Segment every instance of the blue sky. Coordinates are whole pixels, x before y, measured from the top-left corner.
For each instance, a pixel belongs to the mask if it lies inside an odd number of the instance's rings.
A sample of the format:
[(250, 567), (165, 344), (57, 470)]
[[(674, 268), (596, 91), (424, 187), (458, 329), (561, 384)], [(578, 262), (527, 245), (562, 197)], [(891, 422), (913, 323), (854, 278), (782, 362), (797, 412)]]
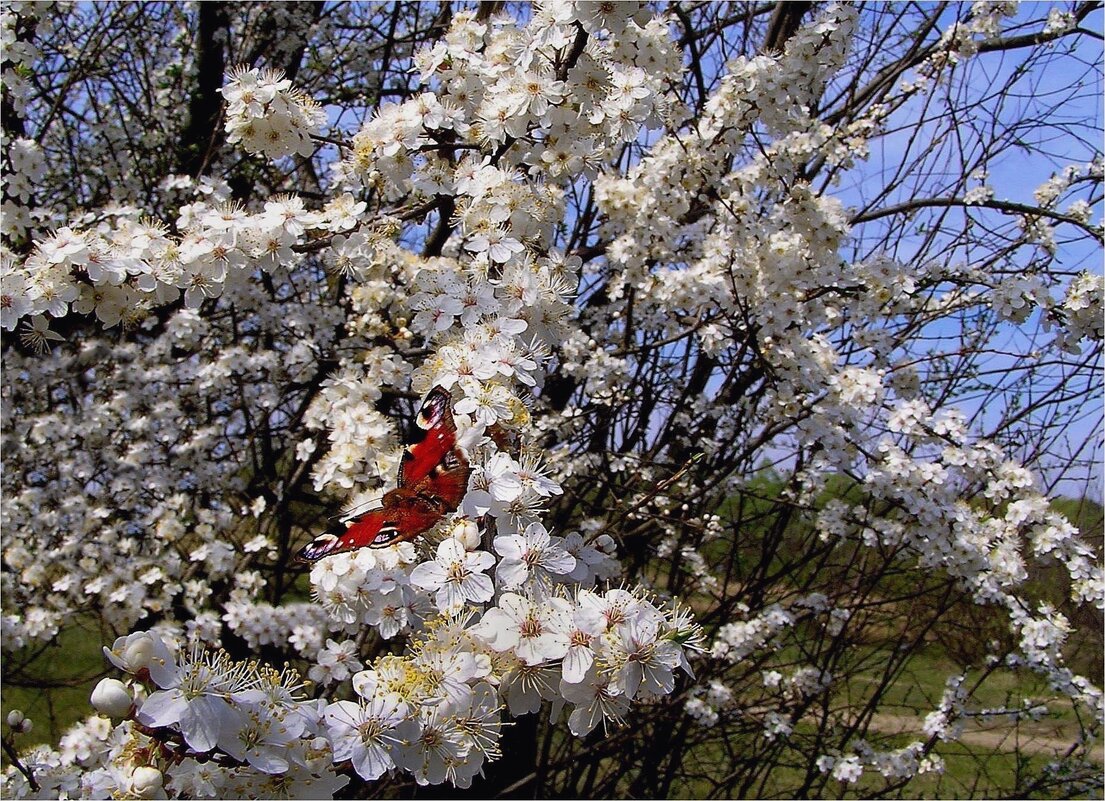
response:
[[(1058, 50), (1018, 79), (1015, 92), (995, 92), (1018, 72), (1030, 49), (983, 54), (956, 67), (970, 96), (978, 99), (978, 111), (955, 129), (964, 142), (941, 142), (949, 163), (928, 162), (934, 176), (944, 165), (952, 178), (959, 173), (958, 155), (970, 151), (971, 128), (993, 120), (1027, 146), (1010, 146), (986, 159), (987, 182), (998, 199), (1032, 204), (1034, 190), (1058, 170), (1071, 163), (1085, 163), (1101, 151), (1103, 93), (1100, 81), (1101, 43), (1089, 37), (1078, 37), (1074, 59)], [(922, 116), (923, 98), (915, 98), (892, 117), (903, 127), (876, 140), (869, 158), (828, 191), (850, 207), (862, 207), (873, 190), (885, 186), (884, 171), (896, 167), (909, 150), (913, 124)], [(1058, 492), (1101, 498), (1101, 403), (1069, 422), (1066, 433), (1072, 452), (1087, 439), (1097, 444), (1090, 460), (1059, 483)], [(1062, 271), (1102, 270), (1101, 243), (1082, 239), (1061, 244), (1057, 265)], [(1002, 334), (1009, 351), (1023, 352), (1050, 338), (1048, 334), (1033, 342), (1040, 322), (1037, 315), (1022, 327), (1011, 326)], [(988, 430), (1006, 411), (1003, 403), (975, 404), (968, 398), (958, 403), (969, 414), (977, 414), (976, 430)], [(955, 348), (960, 332), (954, 321), (943, 321), (926, 332), (934, 346)], [(1050, 8), (1069, 9), (1068, 3), (1024, 3), (1012, 24), (1043, 19)], [(904, 237), (896, 243), (896, 258), (908, 264), (924, 236)], [(928, 257), (970, 263), (974, 254), (959, 249), (942, 254), (928, 251)], [(896, 192), (879, 203), (884, 206), (909, 199), (913, 184), (907, 179)], [(1011, 224), (1016, 219), (994, 212), (970, 211), (973, 218)], [(1039, 464), (1049, 481), (1061, 474), (1062, 457)], [(1066, 132), (1031, 122), (1038, 114), (1069, 125), (1073, 131)], [(945, 25), (964, 12), (966, 4), (942, 4)], [(1011, 258), (1006, 269), (1022, 270), (1032, 254), (1026, 248)], [(989, 357), (986, 365), (998, 375), (1011, 361), (996, 355)], [(1100, 32), (1103, 14), (1099, 9), (1086, 20), (1083, 26)], [(965, 217), (960, 210), (948, 213), (949, 236)], [(934, 124), (922, 128), (921, 146), (931, 142)], [(1094, 223), (1101, 222), (1102, 212), (1100, 200), (1094, 210)], [(1040, 389), (1059, 379), (1042, 375)], [(642, 144), (656, 137), (656, 131), (642, 134)], [(1038, 32), (1039, 24), (1015, 32)], [(715, 53), (705, 57), (716, 65)], [(1061, 238), (1071, 231), (1059, 228)], [(1028, 425), (1043, 424), (1030, 418)], [(866, 232), (857, 228), (857, 239)], [(848, 81), (846, 72), (837, 80)]]
[[(986, 159), (987, 182), (997, 199), (1032, 204), (1035, 189), (1068, 164), (1084, 164), (1102, 152), (1103, 95), (1100, 77), (1101, 42), (1081, 35), (1071, 56), (1056, 47), (1046, 60), (1019, 75), (1012, 91), (997, 91), (1021, 70), (1029, 49), (983, 54), (958, 66), (968, 96), (979, 100), (978, 113), (953, 128), (956, 141), (935, 142), (946, 156), (950, 178), (959, 170), (958, 155), (971, 152), (972, 127), (993, 124), (1014, 134), (1025, 146), (1009, 146)], [(1055, 443), (1055, 454), (1037, 464), (1046, 482), (1056, 481), (1056, 493), (1102, 498), (1102, 410), (1098, 361), (1096, 400), (1065, 424), (1065, 443)], [(909, 124), (921, 119), (926, 108), (918, 97), (895, 113), (903, 128), (881, 138), (868, 161), (857, 168), (840, 187), (829, 192), (851, 207), (863, 206), (873, 190), (884, 187), (883, 169), (893, 169), (909, 151), (934, 144), (935, 130), (949, 136), (937, 123), (928, 124), (913, 142)], [(1102, 273), (1102, 245), (1068, 225), (1058, 227), (1060, 245), (1053, 269), (1073, 274), (1085, 270)], [(1023, 354), (1049, 341), (1052, 335), (1039, 332), (1040, 316), (1035, 314), (1024, 326), (1007, 326), (1001, 333), (1001, 349)], [(981, 406), (967, 398), (957, 403), (967, 414), (976, 415), (976, 430), (987, 431), (1007, 412), (1003, 402)], [(934, 347), (956, 348), (961, 331), (950, 321), (943, 321), (925, 332)], [(1045, 17), (1049, 8), (1069, 8), (1068, 4), (1022, 4), (1014, 23)], [(907, 264), (924, 239), (919, 235), (896, 242), (896, 257)], [(1001, 268), (1011, 272), (1021, 271), (1036, 254), (1028, 247), (1013, 255)], [(960, 248), (942, 253), (930, 248), (927, 257), (972, 263), (973, 254)], [(998, 383), (1004, 367), (1012, 366), (1014, 359), (995, 354), (984, 362)], [(1061, 381), (1056, 370), (1041, 370), (1039, 386), (1028, 386), (1027, 393), (1040, 392)], [(971, 211), (971, 217), (999, 225), (1016, 219), (997, 212)], [(879, 203), (881, 207), (910, 199), (911, 182), (906, 180), (897, 192)], [(964, 219), (963, 211), (953, 211), (944, 217), (951, 237)], [(1100, 32), (1103, 13), (1098, 9), (1082, 25)], [(1086, 462), (1073, 468), (1061, 453), (1077, 453)], [(1099, 188), (1092, 222), (1102, 224), (1102, 207)], [(1078, 196), (1091, 201), (1090, 191), (1081, 191), (1059, 203), (1062, 209)], [(934, 176), (942, 166), (939, 157), (926, 164)], [(1031, 416), (1024, 422), (1029, 426), (1044, 425), (1046, 421)], [(947, 17), (962, 11), (962, 5), (948, 4)], [(1043, 116), (1052, 124), (1042, 125), (1036, 121)]]

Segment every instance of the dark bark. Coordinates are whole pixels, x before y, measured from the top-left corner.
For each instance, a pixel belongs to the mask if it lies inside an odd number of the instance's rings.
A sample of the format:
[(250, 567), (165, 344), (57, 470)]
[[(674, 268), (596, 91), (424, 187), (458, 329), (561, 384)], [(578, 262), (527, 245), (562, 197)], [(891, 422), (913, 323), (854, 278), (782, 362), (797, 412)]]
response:
[(223, 84), (226, 65), (225, 45), (229, 26), (227, 7), (223, 2), (204, 2), (199, 5), (196, 67), (197, 71), (196, 86), (188, 105), (188, 123), (182, 133), (178, 153), (178, 162), (181, 172), (196, 177), (202, 174), (222, 138), (219, 122), (223, 100), (220, 90)]
[(773, 51), (778, 52), (783, 50), (785, 44), (798, 30), (806, 13), (814, 7), (812, 2), (780, 0), (776, 5), (761, 49), (765, 52)]

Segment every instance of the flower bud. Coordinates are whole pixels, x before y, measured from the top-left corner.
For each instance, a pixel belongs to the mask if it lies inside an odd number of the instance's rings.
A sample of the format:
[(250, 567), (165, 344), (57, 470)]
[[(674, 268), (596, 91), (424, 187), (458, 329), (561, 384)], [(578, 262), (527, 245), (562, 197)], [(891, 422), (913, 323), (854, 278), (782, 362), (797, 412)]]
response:
[(354, 674), (352, 678), (352, 684), (355, 692), (363, 698), (367, 699), (371, 699), (375, 693), (377, 685), (377, 675), (375, 670), (363, 670)]
[[(7, 722), (10, 728), (16, 732), (30, 731), (30, 722), (21, 710), (17, 709), (12, 709), (7, 716)], [(24, 729), (25, 724), (27, 728)]]
[(97, 685), (91, 695), (91, 703), (98, 712), (116, 718), (123, 718), (129, 715), (134, 705), (133, 697), (127, 687), (120, 680), (109, 678), (104, 678)]
[(110, 649), (105, 646), (103, 651), (107, 659), (116, 667), (123, 671), (137, 676), (143, 681), (152, 680), (163, 689), (169, 687), (175, 679), (175, 665), (171, 654), (156, 632), (133, 632), (125, 637), (117, 638)]
[(123, 656), (124, 660), (132, 672), (136, 672), (142, 668), (148, 667), (150, 660), (153, 655), (153, 644), (151, 639), (147, 636), (140, 636), (135, 638), (132, 642), (127, 643)]
[(139, 798), (155, 798), (162, 795), (163, 777), (160, 771), (152, 767), (138, 767), (132, 772), (130, 780), (130, 791)]
[(599, 551), (608, 556), (612, 556), (616, 550), (616, 544), (613, 538), (607, 534), (601, 534), (594, 540), (594, 547)]
[(450, 536), (458, 540), (468, 552), (479, 548), (481, 541), (481, 537), (478, 527), (474, 521), (465, 519), (458, 522), (450, 532)]

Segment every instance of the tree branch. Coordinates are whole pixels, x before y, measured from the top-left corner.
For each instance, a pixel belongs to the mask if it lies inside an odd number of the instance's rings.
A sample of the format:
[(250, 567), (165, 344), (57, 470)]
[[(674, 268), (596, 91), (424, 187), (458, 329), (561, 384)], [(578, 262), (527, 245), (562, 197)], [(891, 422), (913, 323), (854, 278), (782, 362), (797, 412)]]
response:
[(850, 226), (898, 214), (905, 214), (924, 208), (950, 208), (954, 207), (973, 208), (987, 208), (1010, 214), (1044, 217), (1077, 226), (1089, 234), (1099, 239), (1103, 236), (1103, 228), (1088, 224), (1070, 215), (1034, 206), (1009, 201), (985, 200), (969, 202), (962, 198), (915, 198), (908, 201), (853, 216), (849, 221)]

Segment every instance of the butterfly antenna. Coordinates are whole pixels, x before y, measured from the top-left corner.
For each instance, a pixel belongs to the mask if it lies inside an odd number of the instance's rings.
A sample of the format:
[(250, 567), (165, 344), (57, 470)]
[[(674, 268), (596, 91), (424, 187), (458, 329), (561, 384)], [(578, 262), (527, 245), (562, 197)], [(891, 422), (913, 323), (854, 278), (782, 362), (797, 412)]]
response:
[(356, 517), (380, 505), (381, 499), (376, 498), (367, 500), (355, 505), (343, 509), (338, 513), (327, 518), (330, 521), (341, 520), (345, 518)]

